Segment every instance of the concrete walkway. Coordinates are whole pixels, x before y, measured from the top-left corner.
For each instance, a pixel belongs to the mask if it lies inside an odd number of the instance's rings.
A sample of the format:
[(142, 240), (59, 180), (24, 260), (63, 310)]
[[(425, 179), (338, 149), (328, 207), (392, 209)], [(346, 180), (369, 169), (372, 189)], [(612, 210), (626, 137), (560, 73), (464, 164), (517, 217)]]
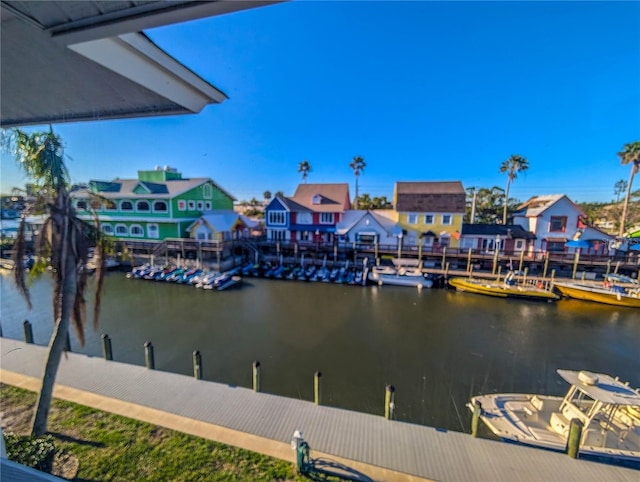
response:
[[(640, 471), (571, 459), (566, 455), (471, 437), (466, 434), (395, 421), (387, 421), (382, 417), (315, 405), (309, 402), (254, 392), (250, 390), (78, 354), (71, 353), (61, 361), (55, 394), (59, 398), (269, 455), (293, 462), (294, 454), (289, 445), (294, 430), (302, 431), (312, 450), (311, 457), (328, 459), (375, 480), (398, 481), (436, 480), (447, 481), (640, 481)], [(2, 337), (0, 341), (0, 382), (38, 391), (46, 348)]]

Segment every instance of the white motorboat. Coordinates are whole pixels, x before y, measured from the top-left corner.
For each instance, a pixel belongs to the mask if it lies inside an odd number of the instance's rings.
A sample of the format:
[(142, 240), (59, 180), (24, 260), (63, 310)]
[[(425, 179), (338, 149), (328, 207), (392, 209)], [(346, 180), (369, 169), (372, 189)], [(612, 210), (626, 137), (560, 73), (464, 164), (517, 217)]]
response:
[(583, 425), (579, 448), (579, 457), (617, 463), (640, 468), (640, 391), (608, 375), (560, 369), (556, 371), (571, 386), (564, 397), (529, 394), (492, 394), (473, 397), (468, 407), (473, 411), (476, 402), (481, 406), (480, 418), (494, 434), (506, 441), (558, 451), (566, 451), (571, 419), (578, 419)]
[(379, 285), (392, 285), (412, 287), (420, 289), (425, 288), (431, 288), (433, 285), (433, 281), (428, 275), (424, 274), (420, 268), (406, 268), (402, 267), (398, 269), (388, 266), (373, 266), (369, 272), (369, 280)]

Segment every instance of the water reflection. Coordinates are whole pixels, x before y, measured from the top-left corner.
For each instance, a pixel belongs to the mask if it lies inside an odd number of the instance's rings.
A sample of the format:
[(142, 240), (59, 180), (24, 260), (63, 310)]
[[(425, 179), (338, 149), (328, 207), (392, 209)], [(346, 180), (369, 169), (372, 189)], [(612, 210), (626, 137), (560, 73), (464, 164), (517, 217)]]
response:
[[(143, 343), (148, 339), (155, 344), (157, 369), (191, 375), (191, 351), (199, 349), (203, 357), (203, 378), (236, 385), (251, 386), (251, 361), (261, 361), (263, 391), (312, 400), (313, 372), (322, 370), (325, 404), (382, 415), (385, 384), (396, 386), (396, 414), (400, 419), (457, 430), (467, 429), (469, 420), (465, 406), (470, 396), (481, 392), (514, 391), (562, 393), (566, 390), (555, 373), (556, 368), (587, 369), (611, 373), (640, 387), (640, 364), (637, 355), (640, 326), (637, 313), (627, 310), (563, 301), (553, 304), (497, 299), (445, 290), (417, 290), (390, 286), (365, 288), (341, 285), (249, 279), (242, 289), (222, 292), (201, 291), (187, 286), (128, 280), (118, 273), (107, 276), (99, 333), (88, 330), (86, 347), (81, 349), (72, 337), (73, 350), (101, 357), (100, 332), (111, 335), (115, 360), (143, 365), (144, 361)], [(51, 281), (46, 278), (33, 284), (34, 311), (29, 313), (5, 274), (1, 277), (2, 300), (2, 323), (5, 336), (22, 339), (21, 321), (27, 317), (34, 323), (35, 342), (46, 345), (51, 332)]]

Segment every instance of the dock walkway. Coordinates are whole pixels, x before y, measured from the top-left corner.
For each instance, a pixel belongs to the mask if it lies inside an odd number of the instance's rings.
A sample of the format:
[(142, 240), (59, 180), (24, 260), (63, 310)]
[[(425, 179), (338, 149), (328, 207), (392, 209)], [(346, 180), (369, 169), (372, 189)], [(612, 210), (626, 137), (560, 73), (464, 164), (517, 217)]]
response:
[[(249, 389), (212, 382), (70, 352), (61, 362), (54, 396), (63, 399), (292, 461), (295, 457), (289, 443), (295, 430), (301, 430), (312, 450), (312, 458), (322, 457), (350, 467), (374, 480), (405, 481), (428, 480), (451, 481), (640, 481), (640, 471), (573, 459), (566, 455), (471, 437), (467, 434), (396, 421), (387, 421), (384, 417), (315, 405), (311, 402), (254, 392)], [(0, 382), (38, 390), (47, 348), (1, 337), (0, 342)]]

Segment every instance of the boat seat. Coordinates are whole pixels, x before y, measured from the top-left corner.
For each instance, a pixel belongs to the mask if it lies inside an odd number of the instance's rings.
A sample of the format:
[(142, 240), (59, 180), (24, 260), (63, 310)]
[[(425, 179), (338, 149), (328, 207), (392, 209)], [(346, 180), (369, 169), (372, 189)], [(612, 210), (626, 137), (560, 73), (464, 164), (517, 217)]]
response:
[(584, 432), (581, 445), (588, 446), (599, 447), (603, 447), (606, 440), (604, 436), (603, 431), (597, 428), (589, 428)]
[(544, 405), (544, 401), (536, 395), (530, 401), (531, 405), (538, 411), (542, 410)]
[(553, 430), (557, 433), (561, 434), (566, 437), (568, 435), (570, 422), (565, 416), (558, 412), (552, 412), (550, 420), (550, 425)]

